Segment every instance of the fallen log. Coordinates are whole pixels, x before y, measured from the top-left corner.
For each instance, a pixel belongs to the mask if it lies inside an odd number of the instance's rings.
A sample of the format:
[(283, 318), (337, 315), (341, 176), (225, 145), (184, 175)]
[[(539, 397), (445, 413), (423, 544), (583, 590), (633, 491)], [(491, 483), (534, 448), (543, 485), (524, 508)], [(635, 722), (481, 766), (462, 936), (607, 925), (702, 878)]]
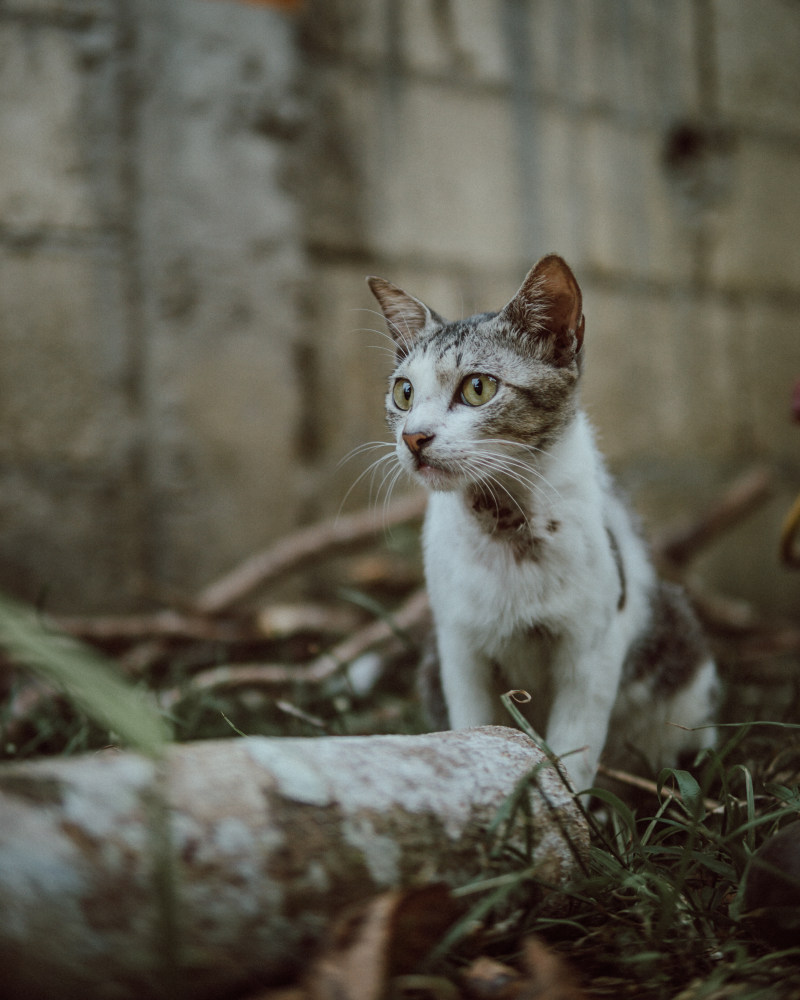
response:
[(120, 752), (4, 765), (0, 770), (0, 962), (5, 996), (81, 998), (221, 997), (251, 984), (278, 984), (302, 969), (312, 949), (341, 908), (389, 888), (439, 882), (456, 886), (520, 869), (552, 887), (580, 873), (588, 850), (585, 821), (553, 763), (528, 736), (504, 726), (426, 735), (295, 739), (246, 738), (171, 746), (161, 760)]

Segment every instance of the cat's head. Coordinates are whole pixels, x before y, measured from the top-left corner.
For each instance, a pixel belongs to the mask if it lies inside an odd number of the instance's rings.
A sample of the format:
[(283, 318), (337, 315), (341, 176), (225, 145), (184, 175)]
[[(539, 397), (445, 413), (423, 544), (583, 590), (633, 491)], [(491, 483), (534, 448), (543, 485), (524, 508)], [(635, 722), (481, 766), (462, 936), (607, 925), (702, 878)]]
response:
[(387, 420), (396, 437), (398, 460), (404, 469), (430, 489), (450, 490), (472, 485), (483, 486), (524, 479), (524, 465), (536, 464), (536, 456), (546, 452), (570, 422), (576, 408), (576, 388), (580, 372), (584, 329), (581, 292), (573, 273), (561, 257), (551, 254), (541, 259), (530, 271), (518, 292), (500, 312), (481, 314), (450, 323), (417, 299), (383, 278), (371, 277), (367, 281), (379, 303), (396, 346), (396, 363), (386, 398)]

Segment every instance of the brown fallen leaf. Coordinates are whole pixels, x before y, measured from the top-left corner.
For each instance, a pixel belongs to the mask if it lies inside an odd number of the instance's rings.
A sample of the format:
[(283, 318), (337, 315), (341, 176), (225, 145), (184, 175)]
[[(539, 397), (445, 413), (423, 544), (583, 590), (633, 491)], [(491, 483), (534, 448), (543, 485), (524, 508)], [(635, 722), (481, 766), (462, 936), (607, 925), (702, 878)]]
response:
[(391, 979), (413, 970), (456, 916), (458, 908), (446, 886), (435, 884), (415, 889), (387, 892), (363, 904), (350, 908), (336, 921), (320, 954), (314, 963), (303, 985), (307, 1000), (381, 1000)]
[(390, 891), (345, 909), (331, 927), (309, 970), (298, 985), (283, 989), (268, 989), (249, 995), (246, 1000), (378, 1000), (390, 994), (424, 996), (437, 1000), (458, 1000), (458, 990), (445, 979), (409, 975), (435, 944), (460, 911), (447, 886), (438, 883), (411, 889)]
[(587, 995), (579, 985), (577, 978), (568, 964), (555, 952), (536, 937), (531, 936), (523, 942), (520, 971), (486, 957), (477, 958), (468, 968), (462, 978), (462, 985), (468, 996), (477, 1000), (587, 1000)]
[(306, 995), (301, 987), (286, 987), (276, 989), (270, 988), (255, 994), (249, 994), (245, 1000), (306, 1000)]
[(525, 975), (518, 970), (486, 956), (481, 956), (473, 961), (461, 977), (462, 986), (469, 997), (475, 1000), (515, 1000), (525, 988)]
[(530, 936), (523, 944), (523, 966), (529, 978), (529, 985), (521, 995), (526, 1000), (581, 1000), (587, 1000), (587, 994), (579, 985), (577, 976), (565, 960), (535, 936)]

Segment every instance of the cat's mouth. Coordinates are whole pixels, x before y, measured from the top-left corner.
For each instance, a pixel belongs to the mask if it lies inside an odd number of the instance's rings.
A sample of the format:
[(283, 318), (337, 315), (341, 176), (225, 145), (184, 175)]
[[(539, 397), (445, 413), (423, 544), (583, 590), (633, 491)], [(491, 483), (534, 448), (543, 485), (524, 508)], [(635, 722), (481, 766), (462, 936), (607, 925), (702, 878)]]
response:
[(417, 477), (428, 489), (439, 490), (452, 490), (457, 487), (459, 478), (456, 472), (423, 458), (418, 457), (415, 461), (415, 473)]

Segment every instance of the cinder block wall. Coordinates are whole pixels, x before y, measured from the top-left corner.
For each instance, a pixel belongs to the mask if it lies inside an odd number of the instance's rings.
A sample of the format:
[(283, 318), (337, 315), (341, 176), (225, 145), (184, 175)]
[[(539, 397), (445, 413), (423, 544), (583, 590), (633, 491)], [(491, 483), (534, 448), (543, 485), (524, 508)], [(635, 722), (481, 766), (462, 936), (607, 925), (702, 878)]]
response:
[[(511, 297), (530, 265), (544, 252), (557, 249), (572, 262), (585, 293), (588, 353), (584, 394), (603, 448), (652, 531), (694, 516), (749, 464), (763, 460), (774, 468), (777, 492), (769, 505), (700, 560), (697, 571), (732, 594), (758, 601), (777, 613), (798, 613), (800, 580), (777, 564), (780, 521), (800, 486), (800, 427), (790, 422), (790, 392), (800, 373), (800, 193), (800, 60), (800, 9), (779, 0), (514, 0), (317, 4), (306, 22), (301, 49), (318, 107), (312, 131), (318, 147), (339, 153), (326, 159), (334, 178), (317, 185), (311, 155), (310, 182), (300, 199), (306, 212), (308, 264), (317, 281), (316, 316), (328, 339), (355, 354), (376, 317), (355, 310), (372, 306), (361, 285), (364, 271), (383, 273), (450, 316), (501, 306)], [(364, 431), (341, 426), (343, 440), (328, 453), (331, 459), (363, 439)], [(351, 471), (337, 472), (335, 496), (345, 489)]]
[(295, 201), (285, 191), (285, 151), (295, 143), (301, 118), (294, 85), (298, 59), (292, 20), (268, 8), (193, 0), (10, 0), (0, 6), (0, 488), (0, 580), (6, 589), (50, 607), (84, 610), (131, 607), (173, 591), (187, 596), (242, 555), (296, 524), (305, 473), (299, 458), (302, 367), (298, 289), (305, 279), (302, 225)]
[[(126, 608), (173, 589), (184, 595), (299, 522), (336, 510), (368, 459), (339, 462), (363, 441), (383, 439), (382, 398), (387, 361), (364, 274), (384, 273), (450, 316), (503, 305), (539, 254), (558, 249), (572, 262), (585, 291), (588, 357), (584, 395), (607, 455), (651, 524), (659, 525), (704, 506), (735, 473), (760, 458), (773, 465), (780, 487), (772, 503), (698, 567), (712, 581), (785, 612), (800, 607), (800, 581), (776, 566), (776, 537), (782, 513), (800, 486), (800, 428), (789, 423), (789, 392), (800, 371), (800, 194), (800, 8), (778, 0), (307, 0), (292, 12), (226, 0), (5, 0), (0, 18), (0, 586), (58, 609)], [(368, 500), (368, 476), (348, 497), (348, 510)]]

